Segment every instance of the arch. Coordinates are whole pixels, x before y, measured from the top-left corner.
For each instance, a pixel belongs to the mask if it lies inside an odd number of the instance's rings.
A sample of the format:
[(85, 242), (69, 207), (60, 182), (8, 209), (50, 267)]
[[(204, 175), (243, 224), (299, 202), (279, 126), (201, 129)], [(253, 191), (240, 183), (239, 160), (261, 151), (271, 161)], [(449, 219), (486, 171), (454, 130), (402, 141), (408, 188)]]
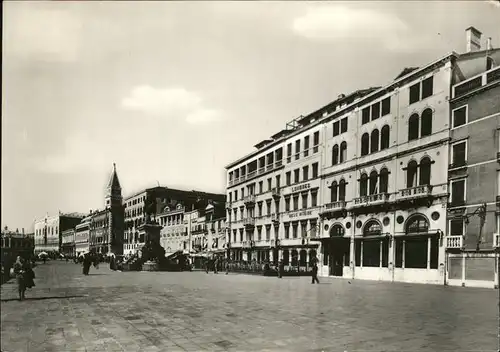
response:
[(344, 236), (345, 232), (345, 230), (342, 224), (338, 223), (336, 223), (330, 228), (329, 235), (331, 237), (340, 237)]
[(389, 148), (390, 142), (390, 129), (388, 125), (386, 125), (382, 127), (381, 132), (381, 138), (380, 149), (383, 150)]
[(404, 227), (405, 231), (405, 234), (418, 233), (427, 233), (429, 229), (429, 222), (427, 218), (422, 214), (418, 213), (411, 216), (407, 219)]
[(346, 191), (346, 183), (344, 179), (341, 179), (339, 183), (338, 192), (338, 200), (341, 201), (345, 201)]
[(421, 121), (421, 137), (423, 137), (428, 136), (432, 134), (432, 123), (433, 113), (432, 109), (428, 108), (427, 108), (422, 112)]
[(371, 134), (371, 139), (370, 152), (373, 153), (378, 151), (379, 149), (379, 133), (378, 129), (374, 129)]
[(408, 140), (410, 141), (415, 140), (419, 138), (419, 115), (415, 113), (410, 116), (408, 124)]
[(368, 192), (368, 177), (366, 173), (363, 173), (360, 178), (360, 197), (366, 196)]
[(380, 172), (379, 179), (379, 184), (380, 182), (379, 189), (379, 193), (388, 193), (388, 181), (389, 173), (387, 168), (382, 168)]
[(338, 144), (335, 144), (332, 149), (332, 165), (336, 165), (338, 164), (339, 156), (339, 148)]
[(430, 185), (431, 181), (431, 162), (430, 158), (426, 156), (426, 157), (422, 158), (420, 165), (419, 185)]
[(363, 228), (363, 236), (365, 236), (380, 235), (382, 232), (382, 226), (380, 222), (378, 220), (374, 219), (369, 219), (365, 224)]
[(331, 201), (332, 203), (337, 201), (338, 197), (338, 186), (336, 181), (333, 181), (331, 187)]
[(347, 144), (344, 140), (340, 145), (340, 163), (345, 162), (347, 158)]
[(378, 178), (378, 174), (376, 170), (374, 170), (370, 173), (369, 182), (370, 180), (369, 194), (374, 194), (378, 193), (377, 184)]
[(409, 188), (414, 187), (416, 186), (417, 174), (418, 165), (416, 161), (415, 160), (411, 160), (408, 164), (407, 169), (407, 183), (406, 187)]
[(307, 251), (305, 249), (301, 249), (299, 253), (299, 265), (302, 266), (306, 266), (307, 262)]
[(361, 156), (368, 155), (369, 153), (369, 135), (368, 133), (364, 133), (362, 136), (361, 141)]
[(293, 249), (290, 254), (291, 256), (291, 265), (293, 266), (297, 266), (298, 262), (298, 255), (299, 255), (297, 250)]

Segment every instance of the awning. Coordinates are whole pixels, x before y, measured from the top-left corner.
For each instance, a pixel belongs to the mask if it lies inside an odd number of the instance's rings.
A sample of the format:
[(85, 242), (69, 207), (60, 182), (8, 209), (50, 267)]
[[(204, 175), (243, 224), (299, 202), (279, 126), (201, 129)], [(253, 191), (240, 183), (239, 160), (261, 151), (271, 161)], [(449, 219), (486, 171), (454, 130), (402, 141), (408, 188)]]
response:
[(334, 237), (329, 237), (315, 238), (311, 238), (310, 241), (321, 242), (327, 241), (330, 240), (350, 240), (350, 237), (336, 236), (332, 236)]

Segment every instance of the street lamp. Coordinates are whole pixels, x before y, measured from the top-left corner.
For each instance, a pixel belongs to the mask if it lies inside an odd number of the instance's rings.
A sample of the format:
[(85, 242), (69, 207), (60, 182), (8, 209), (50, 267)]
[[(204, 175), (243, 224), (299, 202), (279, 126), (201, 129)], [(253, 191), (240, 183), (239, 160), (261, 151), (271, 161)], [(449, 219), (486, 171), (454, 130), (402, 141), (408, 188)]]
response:
[(475, 211), (469, 214), (465, 214), (463, 215), (465, 222), (466, 225), (470, 224), (469, 223), (469, 219), (474, 216), (478, 215), (480, 219), (480, 223), (479, 234), (477, 238), (476, 247), (476, 251), (479, 252), (480, 248), (479, 249), (481, 242), (482, 244), (482, 233), (483, 229), (486, 219), (487, 204), (483, 203), (482, 205), (478, 207)]

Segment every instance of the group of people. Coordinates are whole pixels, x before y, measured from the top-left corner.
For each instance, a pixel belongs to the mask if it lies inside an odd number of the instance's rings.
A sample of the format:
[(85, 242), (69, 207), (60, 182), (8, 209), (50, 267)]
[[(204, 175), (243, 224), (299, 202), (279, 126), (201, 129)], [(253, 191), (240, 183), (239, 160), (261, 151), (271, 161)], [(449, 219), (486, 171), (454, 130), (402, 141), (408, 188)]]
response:
[(86, 253), (85, 255), (84, 253), (83, 264), (83, 274), (85, 275), (89, 275), (89, 271), (91, 266), (94, 265), (95, 269), (99, 269), (99, 257), (96, 255), (90, 253)]
[(17, 282), (18, 287), (19, 299), (21, 301), (25, 299), (25, 293), (27, 288), (31, 288), (35, 286), (34, 280), (35, 276), (32, 266), (31, 261), (23, 259), (21, 256), (17, 256), (16, 261), (13, 266), (12, 270)]

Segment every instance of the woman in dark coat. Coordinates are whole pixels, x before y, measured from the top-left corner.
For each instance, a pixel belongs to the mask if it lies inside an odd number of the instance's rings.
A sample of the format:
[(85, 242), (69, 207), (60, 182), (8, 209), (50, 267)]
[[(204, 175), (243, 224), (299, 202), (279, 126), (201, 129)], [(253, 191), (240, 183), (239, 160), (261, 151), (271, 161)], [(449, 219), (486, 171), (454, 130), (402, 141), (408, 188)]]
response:
[(83, 264), (83, 273), (84, 275), (88, 275), (89, 274), (89, 270), (92, 264), (92, 260), (88, 252), (84, 255)]
[(14, 264), (13, 269), (16, 280), (18, 287), (19, 299), (20, 301), (24, 300), (25, 296), (26, 287), (25, 274), (25, 267), (23, 261), (20, 256), (17, 256), (16, 262)]

